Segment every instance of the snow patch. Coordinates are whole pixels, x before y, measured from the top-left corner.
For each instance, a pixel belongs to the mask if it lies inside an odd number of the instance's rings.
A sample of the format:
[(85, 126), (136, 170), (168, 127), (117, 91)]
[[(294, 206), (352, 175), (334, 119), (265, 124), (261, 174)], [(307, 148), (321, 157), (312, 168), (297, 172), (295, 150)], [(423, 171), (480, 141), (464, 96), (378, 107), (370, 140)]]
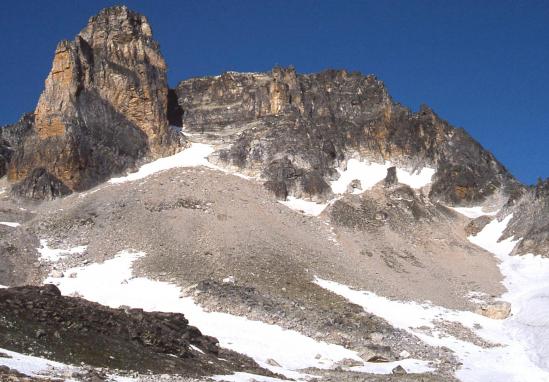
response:
[(543, 380), (549, 380), (549, 359), (547, 355), (549, 351), (549, 258), (528, 254), (514, 257), (510, 255), (518, 241), (512, 237), (499, 241), (513, 215), (511, 214), (499, 222), (496, 218), (475, 236), (470, 236), (469, 240), (475, 244), (493, 253), (500, 261), (499, 266), (504, 279), (503, 283), (508, 291), (501, 297), (512, 304), (512, 316), (505, 320), (505, 329), (511, 337), (523, 345), (532, 361), (548, 373)]
[[(317, 278), (315, 282), (322, 287), (346, 298), (351, 302), (361, 306), (367, 311), (385, 319), (394, 327), (405, 330), (432, 346), (444, 346), (452, 350), (464, 365), (456, 374), (459, 379), (466, 382), (499, 381), (524, 381), (526, 369), (530, 380), (543, 381), (548, 381), (549, 375), (531, 362), (522, 345), (518, 342), (509, 337), (503, 321), (495, 320), (469, 312), (452, 310), (426, 303), (408, 302), (390, 300), (370, 292), (353, 290), (347, 286), (330, 281)], [(436, 326), (436, 322), (440, 320), (459, 323), (470, 329), (482, 339), (502, 346), (484, 348), (467, 341), (457, 338), (450, 333)]]
[(228, 276), (222, 279), (222, 282), (225, 283), (233, 284), (235, 283), (235, 279), (234, 276), (230, 275), (232, 276)]
[[(197, 167), (201, 166), (216, 170), (248, 180), (254, 180), (255, 178), (239, 173), (235, 171), (231, 171), (211, 163), (208, 160), (208, 156), (215, 151), (214, 146), (207, 144), (193, 142), (189, 147), (172, 156), (164, 157), (141, 166), (138, 171), (131, 173), (126, 176), (110, 179), (108, 183), (116, 184), (138, 180), (142, 179), (159, 172), (181, 167)], [(82, 197), (98, 191), (98, 189), (81, 195)]]
[(321, 214), (324, 209), (328, 206), (328, 203), (317, 203), (313, 201), (310, 201), (293, 197), (294, 196), (288, 196), (287, 200), (283, 201), (278, 201), (282, 204), (289, 208), (310, 216), (317, 216)]
[[(72, 375), (77, 372), (82, 372), (81, 368), (71, 365), (69, 365), (39, 357), (27, 355), (0, 348), (0, 352), (8, 356), (9, 358), (0, 356), (0, 366), (5, 366), (28, 376), (35, 377), (40, 379), (44, 377), (53, 378), (54, 380), (73, 381)], [(131, 382), (136, 380), (133, 378), (125, 377), (112, 374), (108, 374), (109, 379), (118, 382)]]
[[(276, 325), (272, 325), (225, 313), (207, 312), (190, 297), (182, 297), (182, 292), (180, 288), (172, 284), (140, 277), (133, 277), (131, 268), (134, 261), (145, 255), (143, 252), (122, 251), (114, 258), (103, 263), (96, 263), (67, 270), (66, 272), (75, 274), (75, 278), (47, 278), (45, 282), (57, 284), (63, 295), (79, 295), (87, 299), (115, 308), (124, 305), (149, 311), (177, 312), (183, 313), (192, 325), (196, 326), (204, 333), (218, 338), (221, 346), (250, 356), (261, 366), (291, 378), (305, 377), (298, 370), (313, 367), (324, 369), (335, 367), (337, 362), (347, 358), (363, 362), (357, 353), (341, 346), (314, 340), (296, 331), (284, 329)], [(424, 361), (405, 360), (411, 370), (430, 370)], [(282, 367), (272, 367), (267, 361), (272, 358)], [(364, 370), (379, 370), (377, 365), (365, 365)]]
[(109, 182), (115, 184), (138, 180), (159, 172), (179, 167), (190, 167), (203, 166), (210, 167), (210, 163), (208, 162), (207, 158), (214, 150), (213, 146), (206, 144), (196, 143), (192, 143), (190, 147), (181, 151), (175, 155), (164, 157), (149, 163), (145, 164), (139, 168), (139, 170), (126, 176), (110, 179)]
[[(452, 350), (464, 365), (455, 373), (459, 379), (466, 382), (497, 381), (549, 381), (549, 361), (546, 356), (549, 351), (549, 265), (549, 259), (531, 255), (521, 256), (509, 256), (517, 242), (512, 238), (498, 241), (512, 217), (512, 214), (501, 221), (493, 220), (477, 236), (469, 237), (470, 241), (495, 254), (501, 261), (500, 267), (505, 279), (504, 283), (509, 291), (501, 297), (512, 304), (512, 316), (505, 320), (494, 320), (471, 312), (452, 310), (426, 303), (395, 301), (377, 295), (371, 292), (354, 290), (347, 286), (331, 281), (316, 278), (316, 283), (322, 287), (346, 298), (369, 312), (385, 319), (393, 326), (407, 331), (431, 346), (445, 346)], [(462, 339), (457, 338), (445, 329), (436, 326), (436, 322), (440, 320), (459, 323), (486, 341), (500, 346), (484, 348)]]
[(448, 207), (459, 213), (469, 218), (473, 219), (477, 218), (481, 216), (495, 216), (499, 211), (486, 212), (482, 206), (477, 206), (473, 207)]
[(36, 249), (40, 255), (40, 259), (49, 262), (56, 262), (65, 257), (70, 255), (81, 254), (85, 252), (87, 248), (86, 245), (74, 247), (69, 249), (54, 249), (48, 246), (48, 239), (41, 239), (40, 242), (41, 247)]
[(204, 354), (204, 353), (201, 349), (196, 346), (191, 344), (190, 347), (194, 350), (202, 354)]
[(7, 358), (0, 356), (0, 366), (6, 366), (28, 376), (45, 376), (70, 377), (72, 373), (78, 370), (76, 367), (38, 357), (30, 356), (15, 352), (0, 348), (0, 353), (4, 353), (11, 358)]
[(287, 381), (276, 378), (269, 377), (253, 374), (242, 372), (238, 372), (232, 375), (219, 375), (210, 377), (215, 381), (232, 382), (278, 382)]
[(14, 222), (0, 222), (0, 225), (3, 225), (15, 228), (16, 227), (20, 226), (20, 223)]
[[(337, 180), (331, 182), (332, 191), (337, 194), (342, 194), (346, 192), (348, 186), (353, 180), (358, 179), (361, 183), (361, 189), (355, 189), (353, 193), (358, 194), (370, 189), (386, 177), (388, 168), (392, 167), (392, 163), (388, 161), (382, 164), (378, 163), (372, 163), (355, 159), (348, 160), (346, 170), (342, 170), (338, 169), (340, 176)], [(418, 172), (411, 172), (397, 167), (397, 177), (399, 182), (408, 185), (413, 188), (417, 189), (425, 186), (431, 182), (432, 177), (436, 171), (434, 168), (424, 167)]]

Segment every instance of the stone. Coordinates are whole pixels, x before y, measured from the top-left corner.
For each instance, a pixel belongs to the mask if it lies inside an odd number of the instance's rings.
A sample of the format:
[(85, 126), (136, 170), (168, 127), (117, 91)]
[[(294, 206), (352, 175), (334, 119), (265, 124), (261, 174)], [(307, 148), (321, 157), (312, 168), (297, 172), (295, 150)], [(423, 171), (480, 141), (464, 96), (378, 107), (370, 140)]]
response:
[(392, 369), (392, 374), (397, 375), (403, 375), (407, 374), (407, 371), (400, 365), (399, 365)]
[(353, 193), (356, 190), (362, 190), (362, 188), (361, 181), (357, 179), (353, 179), (349, 184), (347, 188), (347, 192), (349, 193)]
[(373, 343), (376, 344), (381, 344), (384, 338), (384, 334), (378, 332), (374, 332), (370, 334), (370, 338)]
[(281, 367), (281, 365), (273, 359), (271, 358), (270, 358), (266, 360), (266, 363), (271, 366), (277, 367)]
[(398, 183), (396, 168), (397, 167), (393, 166), (387, 169), (387, 174), (384, 180), (384, 183), (385, 187), (389, 187)]
[(50, 272), (50, 276), (54, 278), (62, 278), (64, 275), (62, 271), (58, 270), (53, 270)]
[(493, 319), (501, 320), (509, 317), (511, 313), (511, 304), (507, 302), (501, 301), (493, 303), (484, 305), (477, 309), (476, 313), (487, 317)]
[(474, 236), (478, 234), (485, 226), (493, 220), (493, 216), (483, 215), (470, 221), (465, 228), (465, 232), (467, 236)]
[(399, 355), (400, 358), (403, 359), (409, 358), (411, 355), (408, 351), (404, 350), (400, 352)]
[(353, 359), (349, 358), (345, 358), (337, 362), (336, 365), (342, 367), (348, 367), (346, 368), (358, 366), (363, 366), (364, 364), (363, 362)]
[(388, 360), (386, 357), (379, 355), (375, 355), (371, 357), (367, 360), (367, 362), (378, 363), (384, 363), (389, 362), (389, 358)]

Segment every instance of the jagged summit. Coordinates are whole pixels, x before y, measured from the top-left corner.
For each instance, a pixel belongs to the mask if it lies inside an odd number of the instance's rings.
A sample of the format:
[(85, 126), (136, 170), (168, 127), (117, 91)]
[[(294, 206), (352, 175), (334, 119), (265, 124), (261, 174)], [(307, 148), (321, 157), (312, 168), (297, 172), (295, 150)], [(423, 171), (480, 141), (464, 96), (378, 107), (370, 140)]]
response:
[[(87, 26), (71, 41), (61, 41), (55, 51), (52, 68), (45, 82), (45, 88), (38, 102), (34, 115), (34, 123), (29, 128), (28, 138), (15, 147), (8, 166), (8, 176), (11, 181), (18, 182), (33, 174), (32, 169), (41, 167), (71, 190), (83, 190), (107, 179), (111, 174), (121, 172), (135, 165), (136, 161), (145, 156), (157, 157), (173, 153), (182, 142), (169, 128), (167, 115), (168, 93), (166, 74), (166, 65), (146, 18), (124, 6), (105, 9), (90, 19)], [(57, 195), (37, 195), (37, 197), (51, 197)], [(24, 182), (32, 186), (33, 179)]]
[[(349, 157), (356, 156), (374, 161), (390, 161), (413, 170), (429, 165), (437, 170), (431, 189), (431, 198), (453, 204), (476, 204), (496, 194), (511, 195), (522, 187), (493, 156), (461, 129), (455, 129), (424, 104), (417, 114), (392, 100), (383, 82), (374, 76), (341, 70), (331, 70), (310, 74), (298, 74), (294, 68), (276, 67), (268, 73), (246, 73), (228, 72), (216, 77), (194, 78), (182, 81), (174, 91), (168, 89), (165, 63), (146, 17), (121, 6), (104, 9), (89, 19), (88, 25), (71, 41), (61, 41), (55, 52), (52, 68), (34, 114), (34, 121), (19, 122), (1, 134), (4, 138), (0, 161), (12, 182), (23, 182), (28, 186), (15, 188), (22, 196), (31, 194), (38, 198), (59, 197), (58, 192), (41, 195), (36, 189), (81, 191), (89, 188), (116, 174), (133, 168), (141, 158), (164, 156), (175, 152), (184, 144), (185, 138), (171, 129), (170, 125), (182, 125), (185, 131), (206, 134), (203, 138), (218, 144), (212, 159), (220, 165), (259, 176), (265, 181), (265, 186), (282, 199), (292, 196), (323, 200), (330, 197), (329, 182), (338, 176), (337, 168), (344, 167)], [(33, 170), (39, 168), (42, 179), (55, 179), (65, 186), (34, 187)], [(8, 139), (10, 130), (24, 131), (25, 139)]]

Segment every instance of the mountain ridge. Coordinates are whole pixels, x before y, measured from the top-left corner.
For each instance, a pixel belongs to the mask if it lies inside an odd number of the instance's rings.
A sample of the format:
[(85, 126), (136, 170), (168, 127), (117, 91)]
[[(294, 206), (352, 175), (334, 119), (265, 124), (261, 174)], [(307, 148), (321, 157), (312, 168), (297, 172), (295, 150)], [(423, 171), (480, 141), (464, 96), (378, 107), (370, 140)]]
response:
[[(417, 113), (393, 101), (382, 82), (372, 75), (364, 76), (356, 72), (329, 70), (314, 74), (297, 74), (293, 68), (284, 69), (276, 67), (269, 73), (245, 73), (227, 72), (219, 76), (194, 78), (181, 81), (173, 92), (168, 88), (165, 79), (158, 86), (162, 89), (158, 101), (164, 111), (161, 124), (166, 125), (169, 114), (172, 125), (178, 125), (179, 118), (193, 130), (193, 118), (212, 118), (215, 110), (206, 117), (189, 104), (188, 97), (212, 97), (200, 93), (200, 88), (195, 95), (186, 88), (186, 84), (201, 87), (198, 83), (213, 82), (212, 87), (242, 86), (245, 77), (252, 81), (246, 95), (253, 94), (262, 105), (251, 105), (256, 111), (244, 110), (248, 105), (242, 105), (240, 122), (258, 122), (263, 117), (277, 117), (278, 121), (270, 122), (281, 125), (292, 123), (305, 125), (307, 135), (319, 135), (318, 130), (326, 129), (328, 137), (322, 137), (315, 144), (323, 146), (324, 154), (315, 154), (317, 158), (309, 158), (308, 166), (320, 171), (297, 168), (290, 163), (266, 163), (262, 174), (267, 180), (266, 186), (282, 198), (294, 193), (301, 194), (303, 187), (308, 197), (322, 196), (326, 191), (326, 179), (336, 175), (332, 164), (326, 162), (344, 161), (347, 146), (371, 159), (382, 161), (406, 158), (406, 162), (438, 162), (439, 172), (434, 183), (433, 195), (454, 204), (480, 202), (499, 188), (511, 195), (521, 188), (520, 184), (493, 156), (463, 130), (454, 128), (446, 121), (441, 119), (428, 107), (423, 105)], [(59, 63), (54, 59), (52, 71), (46, 82), (46, 89), (38, 104), (34, 123), (27, 117), (26, 124), (28, 133), (36, 131), (37, 138), (26, 139), (27, 145), (35, 149), (24, 148), (24, 142), (4, 139), (4, 147), (11, 147), (10, 155), (3, 154), (4, 170), (12, 181), (22, 180), (29, 169), (46, 166), (50, 156), (67, 156), (65, 163), (48, 170), (59, 181), (65, 180), (71, 190), (84, 190), (106, 179), (109, 173), (117, 173), (134, 167), (137, 162), (147, 154), (146, 143), (132, 133), (134, 140), (116, 138), (127, 135), (120, 131), (120, 122), (98, 119), (98, 126), (82, 130), (97, 131), (90, 139), (84, 139), (69, 133), (67, 138), (57, 142), (55, 137), (62, 136), (58, 117), (48, 114), (48, 103), (55, 104), (55, 100), (64, 90), (47, 90), (59, 87), (52, 78), (60, 75)], [(146, 41), (150, 40), (152, 33), (146, 20), (122, 7), (101, 11), (98, 16), (90, 18), (89, 25), (77, 37), (76, 41), (84, 40), (80, 35), (89, 39), (94, 34), (86, 30), (109, 30), (104, 25), (110, 11), (120, 18), (110, 22), (124, 24), (125, 16), (129, 24), (138, 19), (145, 31), (140, 30), (136, 36), (143, 36)], [(343, 92), (355, 90), (371, 92), (362, 97), (350, 97), (345, 94), (335, 95), (335, 102), (344, 102), (339, 107), (348, 107), (344, 113), (334, 112), (336, 107), (326, 94), (339, 85), (348, 87)], [(232, 165), (243, 161), (233, 153), (254, 149), (236, 144), (230, 149), (217, 153), (223, 163)], [(106, 153), (115, 151), (104, 164), (102, 159), (92, 157), (94, 149), (87, 151), (81, 147), (95, 146), (101, 148), (106, 144), (102, 134), (116, 139), (113, 146), (108, 144)], [(305, 173), (300, 184), (270, 173), (280, 172)], [(230, 113), (223, 113), (219, 116), (221, 125), (233, 123)], [(2, 128), (3, 136), (11, 137), (8, 130), (22, 130), (16, 124)], [(155, 140), (155, 133), (139, 126), (136, 131)], [(72, 43), (62, 42), (57, 51), (64, 56)], [(448, 137), (450, 133), (457, 136), (456, 141), (463, 146), (452, 153), (451, 146), (457, 144)], [(338, 130), (330, 126), (329, 118), (347, 126)], [(172, 130), (165, 128), (171, 140), (185, 141), (184, 134), (175, 139)], [(434, 152), (440, 143), (446, 143), (448, 147), (444, 152)], [(72, 113), (69, 109), (57, 112), (66, 119)], [(243, 125), (240, 143), (249, 139)], [(451, 156), (457, 156), (470, 157), (464, 164)], [(79, 122), (66, 125), (72, 129), (81, 130)], [(73, 85), (61, 83), (61, 89), (68, 86), (79, 87), (78, 81)], [(312, 107), (310, 102), (321, 102), (320, 109)], [(486, 178), (490, 175), (496, 175), (497, 179), (491, 182)], [(97, 104), (93, 99), (85, 99), (86, 104)], [(92, 107), (90, 119), (98, 118)], [(426, 133), (423, 125), (427, 125), (427, 138), (418, 137)], [(37, 198), (58, 196), (37, 194)], [(55, 154), (63, 144), (68, 148)], [(84, 180), (78, 181), (79, 173), (84, 173)], [(308, 147), (301, 146), (294, 149), (306, 151)], [(40, 154), (33, 153), (43, 151), (44, 160), (39, 159)], [(271, 156), (283, 156), (283, 152), (275, 152)], [(333, 142), (339, 139), (338, 148), (333, 147)], [(92, 82), (90, 86), (106, 87)], [(226, 102), (230, 88), (221, 103)], [(168, 109), (168, 94), (172, 95)], [(48, 100), (48, 95), (51, 91), (53, 99)], [(359, 113), (352, 108), (357, 105)], [(311, 129), (312, 122), (318, 126)], [(484, 167), (478, 165), (479, 158)], [(43, 141), (53, 141), (49, 145)], [(38, 149), (46, 144), (46, 149)], [(74, 157), (74, 152), (82, 153)], [(294, 115), (297, 109), (299, 118)], [(353, 135), (347, 140), (346, 135)], [(118, 97), (116, 92), (111, 96)], [(323, 86), (327, 89), (317, 89)], [(48, 125), (45, 120), (52, 122)]]

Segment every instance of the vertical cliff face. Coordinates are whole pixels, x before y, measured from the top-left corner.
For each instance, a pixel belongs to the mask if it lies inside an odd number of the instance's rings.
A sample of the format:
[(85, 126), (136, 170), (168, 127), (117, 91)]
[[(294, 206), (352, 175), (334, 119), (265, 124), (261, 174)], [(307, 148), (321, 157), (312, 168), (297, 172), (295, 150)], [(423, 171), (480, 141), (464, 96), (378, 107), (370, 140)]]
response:
[(182, 138), (170, 130), (167, 116), (168, 92), (165, 62), (160, 52), (158, 44), (153, 40), (151, 28), (146, 18), (124, 7), (106, 8), (89, 20), (88, 24), (76, 37), (74, 41), (61, 41), (56, 48), (51, 70), (45, 82), (45, 87), (35, 111), (34, 135), (24, 141), (22, 149), (16, 151), (11, 161), (8, 172), (11, 181), (20, 181), (37, 168), (41, 168), (72, 190), (85, 189), (104, 180), (113, 174), (134, 166), (136, 161), (145, 156), (160, 156), (174, 152), (181, 143)]

